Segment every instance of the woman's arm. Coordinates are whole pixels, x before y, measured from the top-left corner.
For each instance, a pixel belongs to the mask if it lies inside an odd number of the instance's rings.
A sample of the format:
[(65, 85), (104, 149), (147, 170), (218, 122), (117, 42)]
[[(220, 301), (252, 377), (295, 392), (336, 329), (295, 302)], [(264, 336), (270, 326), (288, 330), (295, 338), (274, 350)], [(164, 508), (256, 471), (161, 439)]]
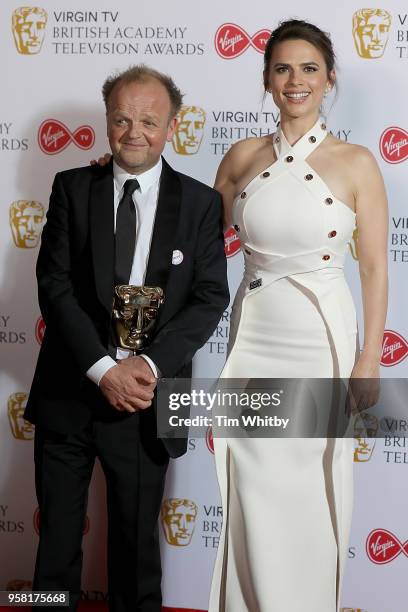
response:
[(383, 338), (387, 309), (388, 294), (387, 251), (388, 225), (388, 212), (387, 201), (383, 179), (375, 159), (371, 153), (363, 147), (355, 147), (355, 152), (351, 161), (350, 171), (354, 178), (356, 211), (356, 220), (358, 232), (358, 252), (362, 294), (364, 322), (364, 345), (351, 375), (346, 406), (347, 414), (364, 411), (378, 402), (380, 389), (379, 380)]
[(233, 171), (235, 162), (237, 162), (236, 145), (234, 146), (226, 153), (219, 166), (215, 180), (214, 187), (222, 196), (223, 208), (223, 217), (224, 231), (228, 229), (232, 224), (232, 205), (234, 200), (236, 188), (236, 182)]
[(354, 166), (356, 173), (356, 207), (359, 254), (359, 265), (362, 293), (364, 320), (364, 345), (359, 359), (353, 372), (353, 376), (365, 378), (378, 377), (382, 351), (383, 335), (386, 320), (388, 288), (387, 258), (388, 216), (387, 199), (383, 180), (375, 158), (367, 149), (359, 147)]

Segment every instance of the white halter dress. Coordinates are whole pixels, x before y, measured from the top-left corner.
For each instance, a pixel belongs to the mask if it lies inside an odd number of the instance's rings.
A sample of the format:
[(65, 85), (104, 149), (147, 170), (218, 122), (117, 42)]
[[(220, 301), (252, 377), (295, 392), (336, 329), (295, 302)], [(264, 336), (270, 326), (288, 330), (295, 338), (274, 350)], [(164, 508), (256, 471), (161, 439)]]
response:
[[(252, 180), (233, 203), (233, 222), (240, 237), (245, 259), (245, 273), (233, 304), (229, 353), (221, 378), (349, 378), (356, 357), (357, 331), (355, 308), (343, 272), (344, 257), (355, 226), (355, 213), (335, 197), (322, 179), (306, 160), (327, 136), (326, 127), (320, 119), (293, 147), (289, 144), (280, 128), (272, 138), (277, 161)], [(214, 436), (216, 465), (222, 500), (224, 520), (212, 585), (209, 612), (335, 612), (339, 604), (339, 590), (344, 568), (351, 517), (353, 454), (352, 439), (311, 438), (269, 439), (218, 438)]]

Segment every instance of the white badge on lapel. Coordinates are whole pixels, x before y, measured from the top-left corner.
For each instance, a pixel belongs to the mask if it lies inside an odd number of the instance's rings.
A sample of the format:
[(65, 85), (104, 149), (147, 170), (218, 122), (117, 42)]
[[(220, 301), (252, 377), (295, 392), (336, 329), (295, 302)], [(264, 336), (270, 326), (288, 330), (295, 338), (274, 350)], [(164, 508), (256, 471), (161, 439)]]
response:
[(172, 256), (172, 264), (174, 265), (178, 265), (182, 263), (184, 257), (182, 251), (178, 250), (174, 250)]

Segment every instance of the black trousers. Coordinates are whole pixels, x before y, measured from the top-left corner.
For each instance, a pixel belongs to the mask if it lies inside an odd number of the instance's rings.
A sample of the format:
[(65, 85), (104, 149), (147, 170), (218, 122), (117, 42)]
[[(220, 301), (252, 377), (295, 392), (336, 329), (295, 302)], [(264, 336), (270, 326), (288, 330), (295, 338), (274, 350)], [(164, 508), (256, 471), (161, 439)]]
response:
[[(38, 590), (62, 590), (70, 592), (70, 610), (74, 610), (80, 597), (82, 558), (82, 537), (86, 514), (88, 489), (96, 456), (100, 460), (106, 480), (108, 520), (108, 579), (109, 607), (112, 612), (161, 612), (161, 568), (158, 535), (158, 519), (168, 463), (168, 455), (152, 430), (152, 412), (148, 410), (131, 415), (119, 413), (117, 419), (104, 421), (94, 419), (80, 433), (64, 435), (38, 429), (35, 438), (36, 489), (40, 513), (40, 537), (37, 555), (33, 589)], [(43, 609), (50, 612), (50, 607)]]

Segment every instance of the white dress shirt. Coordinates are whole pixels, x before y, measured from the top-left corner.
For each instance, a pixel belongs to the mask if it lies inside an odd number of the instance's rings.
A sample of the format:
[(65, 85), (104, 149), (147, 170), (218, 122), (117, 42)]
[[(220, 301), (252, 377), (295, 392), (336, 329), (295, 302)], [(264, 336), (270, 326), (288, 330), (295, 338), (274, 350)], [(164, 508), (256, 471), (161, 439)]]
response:
[[(129, 174), (113, 161), (114, 203), (114, 231), (116, 231), (116, 215), (119, 203), (122, 197), (124, 184), (129, 179), (138, 179), (139, 187), (132, 195), (136, 213), (136, 236), (135, 249), (129, 285), (140, 285), (144, 284), (151, 243), (153, 226), (156, 212), (162, 163), (161, 157), (156, 165), (142, 174), (136, 175)], [(89, 378), (98, 385), (105, 373), (112, 367), (116, 365), (116, 361), (109, 356), (105, 356), (92, 365), (86, 373)], [(117, 348), (116, 359), (126, 359), (132, 352)], [(139, 355), (146, 360), (157, 377), (159, 372), (153, 361), (147, 355)]]

